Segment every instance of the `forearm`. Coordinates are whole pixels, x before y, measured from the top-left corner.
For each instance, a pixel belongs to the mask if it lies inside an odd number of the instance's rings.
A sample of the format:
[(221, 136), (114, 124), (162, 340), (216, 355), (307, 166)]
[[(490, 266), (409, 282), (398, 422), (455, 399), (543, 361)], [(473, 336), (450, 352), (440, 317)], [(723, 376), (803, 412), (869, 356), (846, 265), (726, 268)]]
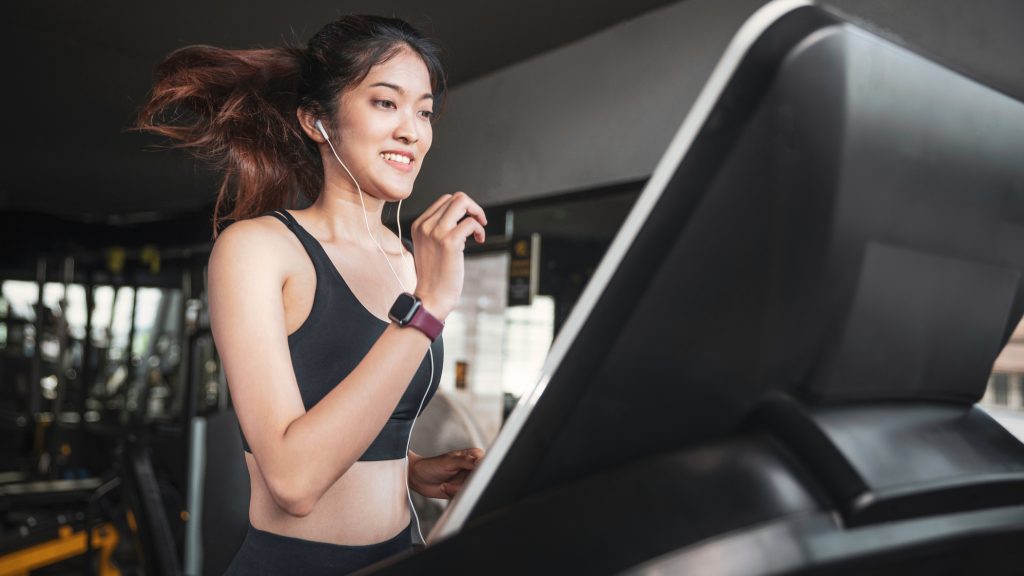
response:
[(266, 476), (282, 479), (279, 492), (290, 510), (300, 515), (309, 511), (329, 487), (351, 467), (371, 444), (394, 410), (427, 351), (429, 339), (417, 330), (389, 326), (355, 369), (309, 411), (292, 421), (266, 457), (259, 459)]

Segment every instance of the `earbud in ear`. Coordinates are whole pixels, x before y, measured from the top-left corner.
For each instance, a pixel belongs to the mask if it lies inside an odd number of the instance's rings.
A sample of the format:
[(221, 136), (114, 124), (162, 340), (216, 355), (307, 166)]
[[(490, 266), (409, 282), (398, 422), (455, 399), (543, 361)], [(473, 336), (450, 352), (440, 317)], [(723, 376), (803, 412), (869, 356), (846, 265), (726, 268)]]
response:
[(316, 127), (327, 141), (330, 141), (330, 138), (327, 133), (321, 121), (318, 118), (315, 122)]

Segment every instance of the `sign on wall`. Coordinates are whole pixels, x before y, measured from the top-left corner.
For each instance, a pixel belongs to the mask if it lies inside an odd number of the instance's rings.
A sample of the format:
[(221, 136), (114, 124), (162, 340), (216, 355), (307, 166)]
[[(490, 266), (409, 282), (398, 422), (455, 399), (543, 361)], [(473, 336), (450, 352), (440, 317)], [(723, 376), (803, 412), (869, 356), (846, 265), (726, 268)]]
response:
[(539, 274), (540, 235), (535, 233), (527, 237), (514, 238), (510, 244), (510, 254), (508, 288), (508, 306), (520, 306), (531, 305), (533, 296), (537, 293)]

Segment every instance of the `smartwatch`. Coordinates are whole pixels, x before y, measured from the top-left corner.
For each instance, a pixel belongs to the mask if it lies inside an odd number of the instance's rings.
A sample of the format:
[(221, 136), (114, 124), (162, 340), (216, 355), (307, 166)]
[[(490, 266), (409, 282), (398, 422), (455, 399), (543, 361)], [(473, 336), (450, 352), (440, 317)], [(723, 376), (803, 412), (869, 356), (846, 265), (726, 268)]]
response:
[(444, 323), (428, 312), (422, 305), (422, 301), (410, 293), (401, 293), (389, 311), (389, 318), (402, 327), (412, 327), (418, 329), (433, 341), (440, 335), (444, 327)]

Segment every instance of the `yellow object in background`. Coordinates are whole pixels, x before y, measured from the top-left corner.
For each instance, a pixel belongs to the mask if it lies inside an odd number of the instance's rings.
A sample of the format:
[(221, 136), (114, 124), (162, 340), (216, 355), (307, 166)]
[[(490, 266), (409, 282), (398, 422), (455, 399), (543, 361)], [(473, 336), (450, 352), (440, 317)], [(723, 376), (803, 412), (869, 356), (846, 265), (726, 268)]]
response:
[(126, 255), (126, 250), (122, 247), (112, 247), (107, 249), (107, 257), (106, 262), (108, 271), (114, 274), (119, 274), (123, 272)]
[(159, 273), (161, 265), (160, 254), (157, 248), (152, 245), (147, 245), (142, 247), (139, 258), (142, 264), (148, 264), (150, 273), (155, 275)]
[[(86, 534), (84, 530), (75, 532), (70, 526), (61, 526), (58, 530), (58, 538), (15, 552), (0, 556), (0, 576), (28, 576), (29, 572), (86, 553)], [(118, 541), (118, 532), (111, 523), (105, 523), (93, 529), (92, 547), (100, 550), (99, 563), (99, 576), (120, 576), (121, 572), (110, 560)]]

